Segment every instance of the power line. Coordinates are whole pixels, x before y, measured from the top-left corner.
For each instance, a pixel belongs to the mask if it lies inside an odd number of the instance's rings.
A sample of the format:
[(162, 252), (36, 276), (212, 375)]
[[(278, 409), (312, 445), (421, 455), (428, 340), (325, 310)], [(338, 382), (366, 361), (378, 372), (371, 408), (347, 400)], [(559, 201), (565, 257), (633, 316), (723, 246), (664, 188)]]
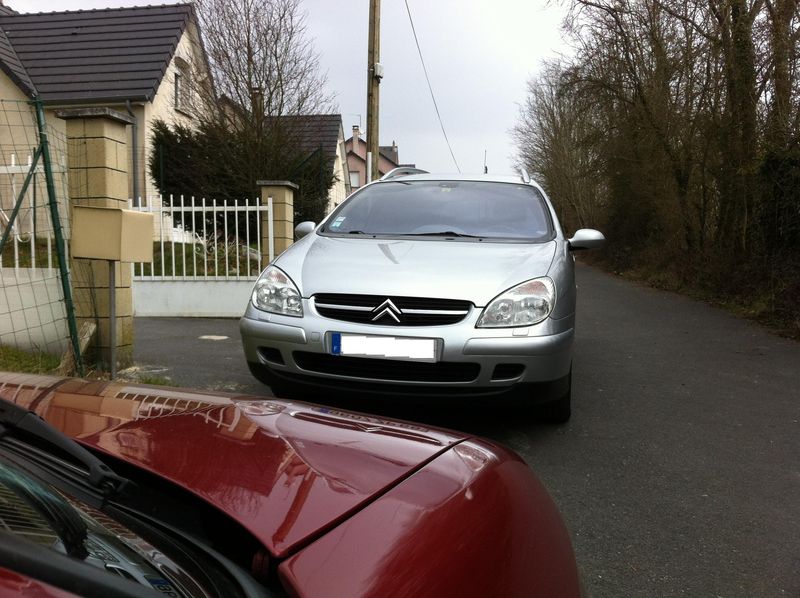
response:
[(456, 159), (451, 145), (444, 127), (443, 123), (437, 103), (434, 94), (419, 42), (408, 2), (408, 0), (405, 0), (405, 3), (414, 38), (422, 66), (433, 103), (437, 117), (439, 121), (441, 129), (452, 158), (458, 172), (462, 173)]

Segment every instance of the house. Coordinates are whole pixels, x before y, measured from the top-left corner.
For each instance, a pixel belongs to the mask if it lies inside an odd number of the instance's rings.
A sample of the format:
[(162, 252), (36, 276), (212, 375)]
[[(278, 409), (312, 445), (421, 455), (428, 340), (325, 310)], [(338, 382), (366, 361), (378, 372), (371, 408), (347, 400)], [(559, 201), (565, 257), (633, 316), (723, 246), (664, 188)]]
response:
[[(192, 4), (182, 4), (21, 14), (0, 0), (0, 98), (23, 101), (38, 96), (45, 104), (49, 124), (64, 134), (66, 125), (53, 113), (60, 108), (108, 107), (133, 117), (135, 125), (128, 127), (128, 168), (130, 175), (128, 194), (133, 198), (158, 196), (158, 188), (149, 175), (148, 162), (152, 152), (151, 127), (154, 121), (161, 120), (171, 125), (195, 126), (202, 101), (198, 89), (213, 84)], [(281, 117), (295, 123), (291, 130), (304, 152), (322, 151), (337, 181), (330, 193), (329, 210), (339, 204), (349, 194), (350, 175), (346, 164), (342, 123), (340, 115), (314, 115), (299, 117)]]
[[(352, 137), (346, 140), (345, 145), (350, 175), (350, 187), (353, 192), (367, 183), (367, 143), (361, 140), (361, 132), (358, 125), (354, 125)], [(381, 176), (393, 169), (401, 166), (397, 144), (393, 142), (391, 146), (379, 146), (379, 162), (378, 169)]]
[(188, 4), (38, 13), (19, 13), (0, 2), (0, 100), (24, 100), (38, 96), (45, 105), (49, 124), (58, 130), (65, 131), (64, 123), (55, 117), (54, 111), (61, 108), (109, 107), (133, 117), (134, 125), (128, 128), (130, 152), (128, 166), (130, 177), (129, 191), (131, 198), (158, 194), (147, 172), (147, 161), (150, 154), (150, 126), (156, 119), (192, 128), (197, 104), (193, 95), (198, 86), (212, 84), (193, 8)]
[(345, 142), (341, 114), (319, 114), (315, 115), (281, 116), (280, 118), (292, 140), (295, 149), (305, 155), (310, 156), (316, 152), (321, 152), (325, 166), (333, 171), (334, 182), (329, 192), (327, 214), (334, 209), (351, 193), (351, 175), (346, 157)]

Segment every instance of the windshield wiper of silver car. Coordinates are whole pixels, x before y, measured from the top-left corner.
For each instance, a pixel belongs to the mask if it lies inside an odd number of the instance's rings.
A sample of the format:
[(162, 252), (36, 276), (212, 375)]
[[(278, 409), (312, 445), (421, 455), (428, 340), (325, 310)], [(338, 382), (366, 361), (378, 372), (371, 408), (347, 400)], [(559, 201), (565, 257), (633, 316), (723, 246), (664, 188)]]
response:
[(478, 235), (473, 235), (447, 230), (449, 231), (439, 231), (419, 233), (408, 233), (403, 236), (436, 236), (447, 237), (470, 238), (483, 238)]
[(22, 432), (40, 441), (45, 442), (71, 456), (88, 469), (88, 480), (92, 487), (100, 491), (106, 499), (120, 492), (132, 483), (127, 479), (114, 473), (107, 465), (77, 442), (46, 422), (35, 413), (8, 401), (0, 398), (0, 439), (7, 435), (12, 435), (14, 431)]

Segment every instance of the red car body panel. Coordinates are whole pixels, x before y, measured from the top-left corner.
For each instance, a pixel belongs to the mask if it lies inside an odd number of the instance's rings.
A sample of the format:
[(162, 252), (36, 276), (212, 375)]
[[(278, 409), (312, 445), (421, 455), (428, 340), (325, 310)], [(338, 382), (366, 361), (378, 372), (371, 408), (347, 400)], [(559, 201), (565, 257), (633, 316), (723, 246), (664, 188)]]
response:
[(279, 573), (287, 590), (298, 596), (379, 596), (390, 590), (393, 596), (580, 596), (579, 579), (568, 535), (551, 499), (524, 462), (504, 448), (460, 434), (297, 402), (139, 385), (0, 373), (0, 396), (33, 410), (52, 424), (83, 443), (161, 476), (196, 494), (248, 529), (280, 562)]
[(0, 568), (0, 597), (31, 598), (75, 598), (76, 595), (19, 574), (4, 568)]
[(578, 596), (580, 591), (571, 546), (558, 513), (543, 487), (531, 474), (526, 464), (500, 447), (481, 442), (468, 441), (443, 454), (388, 493), (282, 564), (279, 572), (299, 596), (386, 596), (389, 587), (393, 596), (502, 596), (506, 598), (540, 596)]
[(323, 530), (339, 521), (464, 437), (409, 424), (390, 422), (302, 403), (238, 397), (230, 394), (190, 393), (175, 389), (40, 377), (21, 384), (0, 383), (0, 397), (21, 403), (64, 432), (86, 444), (163, 477), (200, 496), (235, 519), (258, 538), (275, 557), (285, 556)]

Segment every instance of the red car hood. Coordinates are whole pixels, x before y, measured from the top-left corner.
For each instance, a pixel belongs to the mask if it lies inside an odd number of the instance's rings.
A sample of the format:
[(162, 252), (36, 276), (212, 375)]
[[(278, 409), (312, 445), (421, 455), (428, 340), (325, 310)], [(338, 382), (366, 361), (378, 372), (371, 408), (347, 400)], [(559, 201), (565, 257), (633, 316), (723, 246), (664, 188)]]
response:
[(247, 528), (278, 558), (287, 555), (356, 512), (465, 437), (409, 423), (398, 422), (297, 402), (119, 383), (95, 382), (40, 376), (0, 373), (0, 396), (34, 410), (47, 421), (83, 443), (162, 476), (205, 499)]

